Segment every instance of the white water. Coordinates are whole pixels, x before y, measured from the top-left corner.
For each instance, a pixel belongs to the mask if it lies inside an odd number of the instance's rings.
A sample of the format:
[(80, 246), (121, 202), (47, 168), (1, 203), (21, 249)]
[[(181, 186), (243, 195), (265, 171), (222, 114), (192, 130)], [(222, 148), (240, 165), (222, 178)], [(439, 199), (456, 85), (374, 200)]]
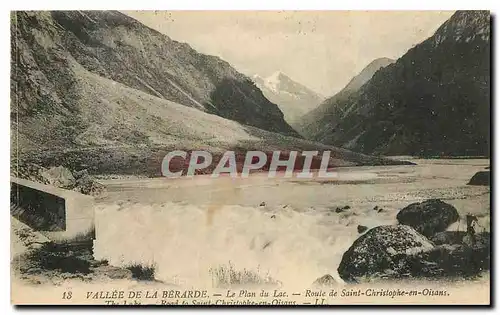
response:
[[(100, 200), (96, 214), (96, 230), (95, 255), (97, 259), (106, 259), (113, 265), (123, 266), (133, 263), (156, 264), (156, 279), (185, 287), (211, 287), (213, 282), (208, 269), (231, 263), (236, 271), (250, 270), (264, 278), (269, 276), (287, 287), (301, 287), (328, 273), (340, 281), (336, 270), (344, 252), (358, 236), (357, 225), (362, 224), (369, 227), (395, 223), (396, 212), (410, 203), (431, 198), (440, 198), (454, 205), (461, 215), (470, 212), (481, 215), (480, 224), (489, 227), (489, 187), (469, 186), (465, 185), (473, 174), (489, 165), (489, 160), (447, 160), (431, 161), (417, 160), (418, 166), (363, 167), (342, 169), (339, 183), (322, 183), (315, 181), (297, 181), (293, 179), (268, 179), (260, 175), (245, 180), (225, 178), (213, 180), (208, 178), (170, 180), (162, 179), (107, 181), (109, 194)], [(350, 205), (351, 209), (341, 214), (335, 213), (336, 206)], [(373, 210), (374, 206), (384, 207), (384, 211), (379, 213)], [(263, 200), (267, 205), (258, 206)], [(457, 229), (456, 225), (449, 228)]]

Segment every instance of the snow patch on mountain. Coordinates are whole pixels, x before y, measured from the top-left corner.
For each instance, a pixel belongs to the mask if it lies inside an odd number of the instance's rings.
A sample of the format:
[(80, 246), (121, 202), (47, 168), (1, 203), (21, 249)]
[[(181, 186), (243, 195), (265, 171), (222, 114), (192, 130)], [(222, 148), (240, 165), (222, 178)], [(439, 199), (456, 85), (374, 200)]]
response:
[(318, 94), (302, 84), (297, 82), (281, 71), (277, 71), (267, 77), (263, 77), (257, 74), (253, 75), (252, 78), (255, 83), (262, 91), (267, 98), (278, 106), (283, 113), (286, 121), (293, 126), (294, 122), (295, 122), (306, 113), (313, 109), (317, 106), (324, 100), (323, 96)]

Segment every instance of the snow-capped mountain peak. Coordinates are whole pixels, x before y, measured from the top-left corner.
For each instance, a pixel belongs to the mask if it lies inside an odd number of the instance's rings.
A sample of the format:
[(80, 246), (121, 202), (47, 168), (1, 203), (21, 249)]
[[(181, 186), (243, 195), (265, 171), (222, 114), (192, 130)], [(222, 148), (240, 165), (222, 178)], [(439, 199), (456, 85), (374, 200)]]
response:
[(290, 78), (280, 71), (275, 72), (269, 76), (264, 78), (260, 76), (257, 74), (253, 75), (253, 79), (258, 85), (262, 85), (266, 88), (274, 92), (279, 93), (280, 87), (282, 85), (282, 81), (291, 80)]

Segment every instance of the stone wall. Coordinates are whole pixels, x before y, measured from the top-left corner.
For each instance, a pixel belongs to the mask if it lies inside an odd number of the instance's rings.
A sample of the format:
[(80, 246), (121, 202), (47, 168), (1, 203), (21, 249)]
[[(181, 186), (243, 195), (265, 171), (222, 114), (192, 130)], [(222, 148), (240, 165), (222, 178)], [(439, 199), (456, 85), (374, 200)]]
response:
[(11, 177), (11, 214), (22, 222), (33, 228), (34, 230), (39, 231), (50, 239), (55, 241), (62, 240), (82, 240), (94, 238), (94, 198), (80, 193), (34, 182), (32, 181)]

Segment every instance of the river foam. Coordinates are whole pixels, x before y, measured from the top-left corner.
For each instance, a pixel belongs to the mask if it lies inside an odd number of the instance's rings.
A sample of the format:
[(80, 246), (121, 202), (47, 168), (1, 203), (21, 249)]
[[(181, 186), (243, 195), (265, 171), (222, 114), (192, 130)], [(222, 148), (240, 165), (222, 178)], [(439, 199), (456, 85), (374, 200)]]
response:
[(96, 232), (95, 253), (96, 259), (107, 259), (111, 265), (124, 266), (132, 263), (153, 264), (157, 267), (156, 277), (160, 280), (185, 286), (213, 285), (213, 278), (209, 271), (220, 266), (229, 266), (238, 271), (246, 270), (258, 274), (262, 279), (271, 278), (285, 285), (304, 285), (327, 273), (338, 279), (336, 269), (343, 253), (357, 236), (356, 228), (348, 216), (340, 216), (333, 212), (323, 213), (311, 211), (298, 212), (290, 207), (270, 209), (266, 207), (246, 207), (235, 205), (184, 205), (177, 203), (153, 204), (124, 203), (120, 205), (100, 205), (96, 213)]

